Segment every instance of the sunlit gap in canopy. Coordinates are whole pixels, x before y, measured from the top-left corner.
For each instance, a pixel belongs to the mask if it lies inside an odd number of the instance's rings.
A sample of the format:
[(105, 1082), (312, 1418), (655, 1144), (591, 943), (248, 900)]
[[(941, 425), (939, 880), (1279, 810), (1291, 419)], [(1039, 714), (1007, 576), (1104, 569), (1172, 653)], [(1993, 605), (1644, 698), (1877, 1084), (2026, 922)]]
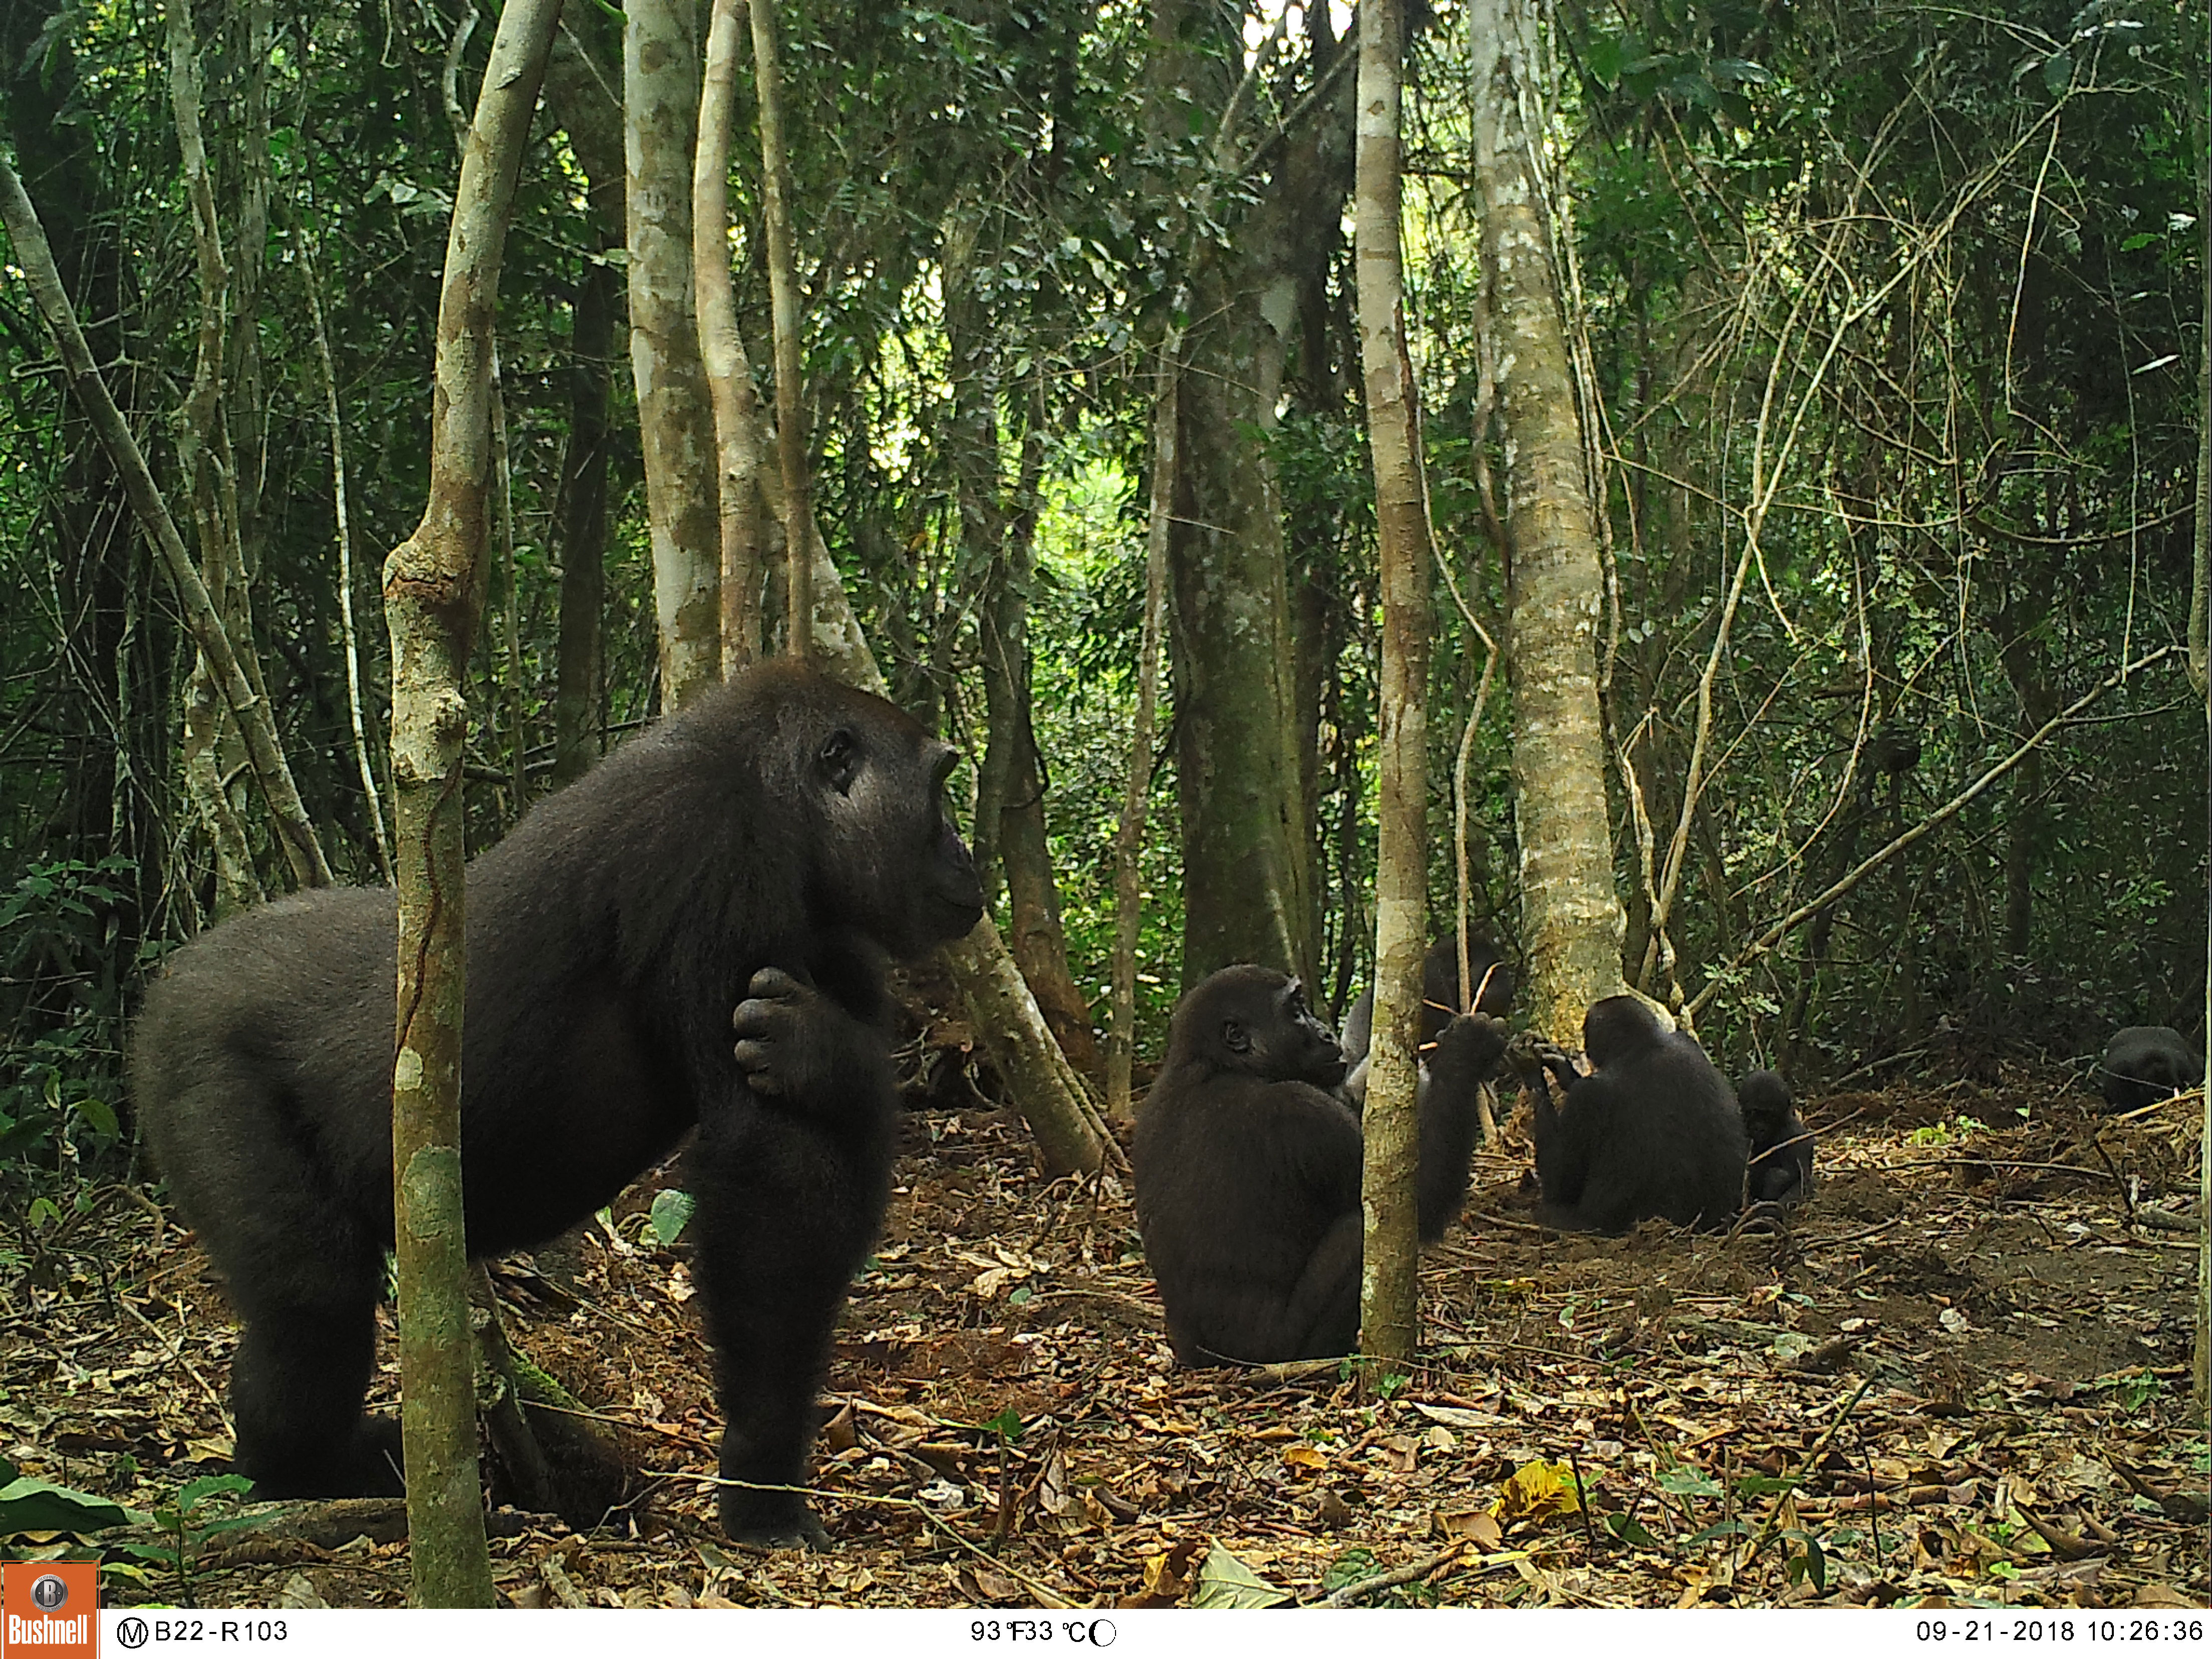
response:
[[(1244, 21), (1245, 62), (1248, 68), (1264, 41), (1276, 31), (1279, 21), (1285, 38), (1296, 38), (1304, 30), (1306, 6), (1294, 3), (1286, 6), (1277, 0), (1259, 0)], [(1355, 8), (1346, 0), (1329, 0), (1330, 21), (1334, 32), (1340, 39), (1350, 22)]]

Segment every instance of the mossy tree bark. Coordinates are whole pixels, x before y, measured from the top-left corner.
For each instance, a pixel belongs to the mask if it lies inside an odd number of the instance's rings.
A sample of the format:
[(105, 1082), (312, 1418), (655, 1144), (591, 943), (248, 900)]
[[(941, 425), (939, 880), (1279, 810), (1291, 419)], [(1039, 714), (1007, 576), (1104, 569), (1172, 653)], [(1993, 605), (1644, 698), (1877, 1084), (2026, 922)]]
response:
[(499, 275), (520, 164), (561, 0), (511, 0), (501, 14), (463, 154), (440, 299), (428, 500), (419, 526), (386, 560), (383, 586), (392, 661), (392, 768), (395, 793), (398, 943), (392, 1134), (400, 1360), (413, 1601), (423, 1606), (492, 1606), (477, 1464), (473, 1363), (459, 1143), (463, 1009), (465, 1005), (463, 760), (467, 726), (465, 677), (480, 618), (488, 547), (494, 327)]
[(624, 9), (623, 82), (631, 355), (644, 465), (659, 640), (662, 709), (678, 710), (720, 678), (720, 538), (714, 427), (694, 307), (691, 212), (695, 131), (699, 106), (701, 54), (696, 0), (632, 0)]
[(1547, 105), (1529, 0), (1472, 0), (1469, 11), (1475, 67), (1472, 113), (1484, 268), (1489, 273), (1510, 553), (1508, 655), (1513, 702), (1515, 786), (1528, 1003), (1536, 1027), (1555, 1040), (1576, 1042), (1588, 1006), (1621, 989), (1622, 913), (1614, 884), (1605, 786), (1606, 748), (1596, 681), (1595, 638), (1602, 594), (1601, 572), (1545, 199), (1531, 158), (1544, 138), (1540, 112)]
[(1354, 203), (1357, 302), (1373, 474), (1382, 600), (1376, 967), (1369, 1085), (1362, 1124), (1364, 1142), (1360, 1346), (1363, 1353), (1391, 1361), (1410, 1360), (1418, 1337), (1416, 1172), (1419, 1140), (1417, 1085), (1423, 960), (1427, 939), (1426, 697), (1430, 647), (1429, 539), (1412, 368), (1404, 338), (1401, 293), (1400, 110), (1403, 17), (1399, 0), (1364, 0), (1360, 25)]

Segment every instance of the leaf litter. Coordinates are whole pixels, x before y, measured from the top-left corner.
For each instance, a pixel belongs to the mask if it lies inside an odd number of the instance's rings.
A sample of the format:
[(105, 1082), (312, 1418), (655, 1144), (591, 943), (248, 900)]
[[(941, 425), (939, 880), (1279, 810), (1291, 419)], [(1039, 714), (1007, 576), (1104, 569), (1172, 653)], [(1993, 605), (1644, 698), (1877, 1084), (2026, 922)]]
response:
[[(1652, 1225), (1624, 1240), (1552, 1236), (1532, 1221), (1522, 1127), (1481, 1152), (1462, 1224), (1423, 1260), (1424, 1348), (1408, 1376), (1324, 1361), (1250, 1371), (1175, 1370), (1122, 1179), (1039, 1180), (1019, 1122), (978, 1108), (911, 1109), (891, 1212), (839, 1328), (810, 1480), (835, 1551), (758, 1553), (728, 1543), (714, 1525), (716, 1416), (672, 1164), (564, 1239), (495, 1268), (509, 1339), (618, 1432), (646, 1490), (586, 1534), (547, 1517), (494, 1511), (491, 1553), (501, 1601), (519, 1606), (2002, 1605), (2111, 1607), (2205, 1604), (2207, 1449), (2188, 1412), (2198, 1100), (2103, 1119), (2057, 1074), (2019, 1067), (1993, 1085), (1910, 1085), (1814, 1099), (1807, 1115), (1821, 1135), (1815, 1195), (1779, 1230), (1695, 1237)], [(0, 1287), (0, 1523), (17, 1555), (79, 1551), (48, 1488), (174, 1519), (230, 1450), (220, 1394), (237, 1332), (204, 1257), (141, 1194), (111, 1188)], [(219, 1492), (174, 1553), (104, 1534), (114, 1599), (233, 1606), (402, 1605), (406, 1544), (387, 1524), (334, 1542), (312, 1528), (223, 1547)], [(397, 1383), (388, 1313), (372, 1403), (390, 1410)], [(40, 1502), (9, 1526), (8, 1482)]]

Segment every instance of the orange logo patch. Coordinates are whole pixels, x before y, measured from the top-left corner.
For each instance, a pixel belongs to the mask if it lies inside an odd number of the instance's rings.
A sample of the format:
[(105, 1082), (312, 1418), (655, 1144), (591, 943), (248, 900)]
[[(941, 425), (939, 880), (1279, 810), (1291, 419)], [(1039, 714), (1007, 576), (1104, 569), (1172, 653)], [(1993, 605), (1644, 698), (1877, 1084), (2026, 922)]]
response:
[(4, 1576), (4, 1619), (0, 1619), (0, 1654), (6, 1659), (95, 1659), (98, 1645), (97, 1562), (8, 1563), (0, 1571)]

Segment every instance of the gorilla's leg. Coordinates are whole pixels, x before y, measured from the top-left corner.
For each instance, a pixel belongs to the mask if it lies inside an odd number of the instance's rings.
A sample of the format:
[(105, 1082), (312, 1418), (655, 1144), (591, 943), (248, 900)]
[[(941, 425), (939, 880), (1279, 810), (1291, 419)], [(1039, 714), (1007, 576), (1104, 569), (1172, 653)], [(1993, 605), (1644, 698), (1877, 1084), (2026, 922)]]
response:
[(726, 1423), (719, 1467), (725, 1481), (719, 1509), (725, 1530), (735, 1540), (764, 1545), (826, 1547), (830, 1540), (801, 1493), (816, 1424), (816, 1400), (833, 1332), (852, 1274), (864, 1258), (883, 1204), (874, 1171), (889, 1160), (855, 1160), (834, 1139), (765, 1104), (746, 1104), (716, 1113), (703, 1125), (689, 1167), (697, 1200), (696, 1268), (718, 1368), (720, 1400)]
[(236, 1465), (254, 1483), (257, 1494), (267, 1498), (397, 1496), (403, 1492), (398, 1426), (389, 1419), (364, 1417), (362, 1402), (372, 1372), (375, 1344), (374, 1298), (371, 1296), (349, 1304), (286, 1307), (274, 1303), (249, 1307), (234, 1363), (230, 1401), (236, 1425)]
[(1316, 1249), (1289, 1302), (1283, 1322), (1292, 1358), (1328, 1357), (1355, 1352), (1358, 1344), (1364, 1224), (1361, 1212), (1350, 1212), (1333, 1224)]

